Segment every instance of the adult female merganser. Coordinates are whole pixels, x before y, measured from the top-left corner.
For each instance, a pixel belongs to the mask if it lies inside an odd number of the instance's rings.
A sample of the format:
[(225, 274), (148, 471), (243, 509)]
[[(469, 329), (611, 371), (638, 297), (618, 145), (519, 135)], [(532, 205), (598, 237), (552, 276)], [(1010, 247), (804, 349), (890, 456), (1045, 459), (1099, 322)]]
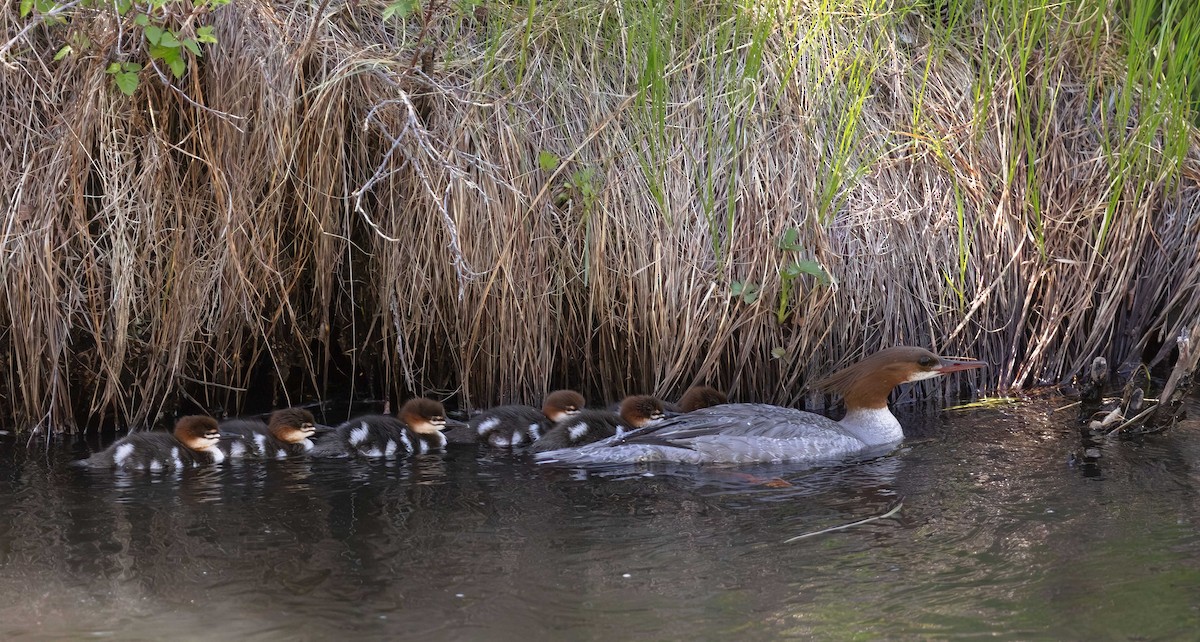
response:
[(816, 383), (817, 387), (842, 395), (848, 411), (843, 419), (836, 422), (821, 415), (765, 404), (730, 404), (697, 410), (662, 423), (580, 448), (538, 453), (537, 460), (548, 463), (622, 463), (662, 461), (693, 463), (803, 462), (836, 459), (859, 454), (901, 442), (904, 436), (900, 424), (887, 408), (887, 397), (895, 386), (958, 371), (986, 366), (984, 362), (945, 358), (917, 346), (887, 348)]
[(728, 400), (726, 395), (707, 385), (689, 387), (679, 401), (678, 410), (682, 413), (688, 413), (703, 408), (719, 405), (726, 404)]
[(305, 454), (315, 446), (310, 438), (316, 433), (315, 417), (307, 410), (296, 408), (273, 411), (267, 423), (249, 419), (234, 419), (221, 422), (220, 429), (223, 434), (236, 436), (221, 445), (223, 451), (231, 458), (282, 459), (291, 456)]
[(355, 456), (370, 457), (400, 457), (444, 450), (447, 441), (440, 431), (452, 425), (462, 424), (446, 418), (443, 404), (429, 398), (414, 398), (403, 404), (398, 417), (386, 415), (370, 415), (354, 418), (338, 426), (320, 438), (310, 454), (314, 457), (328, 457), (341, 458)]
[(662, 402), (653, 396), (638, 395), (625, 398), (622, 402), (618, 413), (601, 410), (586, 410), (560, 421), (532, 445), (532, 452), (544, 452), (567, 448), (574, 448), (636, 429), (654, 425), (667, 417)]
[(549, 394), (545, 399), (541, 410), (526, 405), (509, 405), (492, 408), (470, 419), (469, 426), (478, 439), (496, 447), (516, 446), (535, 442), (554, 424), (576, 414), (584, 407), (585, 401), (582, 395), (572, 390), (558, 390)]
[(177, 420), (172, 432), (150, 431), (133, 433), (115, 442), (108, 448), (84, 460), (79, 460), (76, 465), (94, 468), (111, 468), (126, 471), (145, 470), (149, 471), (170, 470), (204, 466), (225, 461), (225, 453), (217, 446), (222, 436), (215, 419), (205, 416), (186, 416)]

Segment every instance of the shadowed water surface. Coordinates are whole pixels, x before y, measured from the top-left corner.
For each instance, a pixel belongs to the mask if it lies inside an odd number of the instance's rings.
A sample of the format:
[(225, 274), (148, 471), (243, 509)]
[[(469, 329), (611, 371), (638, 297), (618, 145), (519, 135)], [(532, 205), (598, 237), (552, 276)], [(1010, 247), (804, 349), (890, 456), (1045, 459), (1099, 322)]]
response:
[[(241, 464), (181, 474), (116, 476), (66, 467), (78, 449), (16, 446), (10, 436), (0, 441), (0, 638), (241, 639), (385, 638), (458, 640), (816, 638), (1195, 639), (1200, 628), (1200, 431), (1194, 422), (1147, 441), (1107, 444), (1098, 462), (1084, 466), (1068, 463), (1079, 442), (1071, 419), (1037, 405), (901, 417), (911, 428), (907, 447), (886, 457), (825, 467), (559, 469), (535, 466), (525, 457), (466, 448), (399, 463), (289, 461)], [(784, 544), (789, 537), (882, 514), (903, 500), (896, 516)]]

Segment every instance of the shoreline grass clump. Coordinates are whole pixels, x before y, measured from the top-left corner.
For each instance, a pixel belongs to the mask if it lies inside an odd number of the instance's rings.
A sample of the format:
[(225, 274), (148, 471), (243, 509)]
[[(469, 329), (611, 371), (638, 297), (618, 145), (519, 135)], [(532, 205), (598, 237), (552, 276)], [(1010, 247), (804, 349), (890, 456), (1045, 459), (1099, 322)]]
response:
[(577, 387), (598, 401), (644, 391), (672, 397), (691, 383), (711, 382), (738, 399), (800, 404), (808, 381), (883, 345), (909, 343), (992, 362), (983, 386), (1006, 389), (1068, 379), (1101, 354), (1115, 365), (1170, 361), (1179, 332), (1200, 315), (1200, 157), (1196, 146), (1199, 9), (1184, 0), (1062, 4), (1044, 0), (814, 3), (716, 1), (321, 3), (165, 0), (121, 14), (106, 5), (39, 0), (0, 8), (0, 127), (3, 131), (0, 264), (0, 412), (14, 423), (61, 430), (104, 423), (141, 426), (184, 408), (234, 412), (324, 398), (384, 400), (425, 393), (472, 407), (537, 398), (553, 387)]

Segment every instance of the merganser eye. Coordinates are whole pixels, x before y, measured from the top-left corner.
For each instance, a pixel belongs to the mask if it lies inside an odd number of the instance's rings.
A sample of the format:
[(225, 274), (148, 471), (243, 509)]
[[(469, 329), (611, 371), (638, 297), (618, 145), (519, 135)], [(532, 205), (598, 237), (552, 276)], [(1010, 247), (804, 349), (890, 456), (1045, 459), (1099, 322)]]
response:
[(933, 357), (929, 356), (923, 356), (918, 360), (918, 364), (923, 367), (928, 368), (932, 368), (937, 364), (937, 360)]

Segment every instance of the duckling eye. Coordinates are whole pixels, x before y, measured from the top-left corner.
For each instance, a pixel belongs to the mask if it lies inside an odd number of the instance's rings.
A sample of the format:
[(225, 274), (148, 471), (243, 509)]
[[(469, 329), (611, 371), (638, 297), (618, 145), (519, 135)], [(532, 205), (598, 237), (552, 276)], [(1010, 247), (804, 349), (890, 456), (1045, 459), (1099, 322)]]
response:
[(937, 360), (933, 357), (929, 356), (922, 356), (918, 361), (919, 365), (925, 368), (932, 368), (937, 364)]

